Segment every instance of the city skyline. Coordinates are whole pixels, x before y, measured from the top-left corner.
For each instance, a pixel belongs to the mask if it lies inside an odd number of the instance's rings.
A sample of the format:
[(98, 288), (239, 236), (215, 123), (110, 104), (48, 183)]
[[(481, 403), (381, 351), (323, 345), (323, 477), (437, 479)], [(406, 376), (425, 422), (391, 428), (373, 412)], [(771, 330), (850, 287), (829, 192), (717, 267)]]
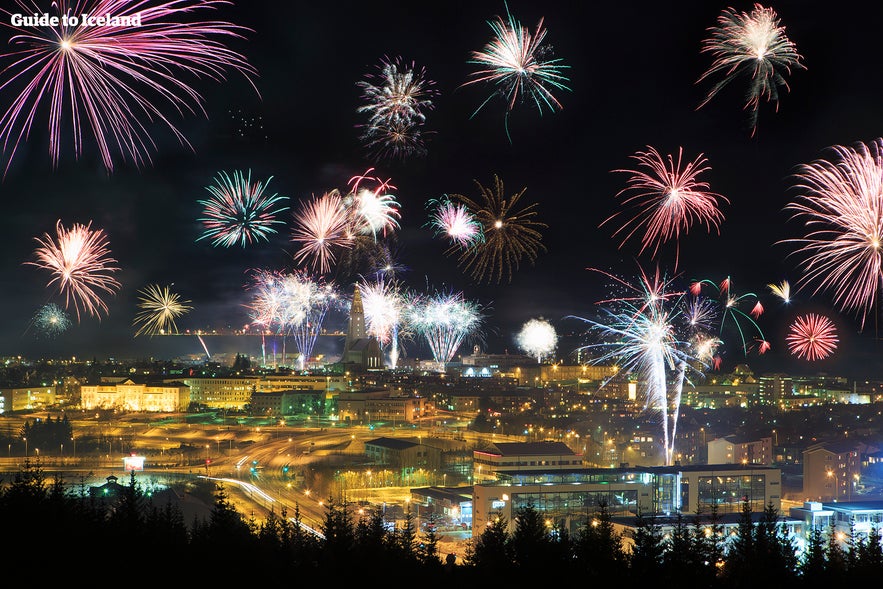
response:
[[(292, 239), (295, 213), (311, 199), (335, 189), (345, 194), (354, 176), (370, 175), (389, 182), (401, 212), (395, 229), (378, 238), (387, 248), (400, 280), (412, 293), (459, 292), (482, 309), (481, 341), (462, 343), (457, 354), (469, 354), (475, 342), (491, 353), (520, 353), (517, 332), (530, 319), (545, 318), (563, 335), (554, 357), (565, 358), (587, 327), (576, 318), (599, 318), (600, 302), (612, 299), (610, 281), (595, 268), (633, 283), (658, 269), (680, 293), (699, 280), (719, 286), (729, 277), (734, 294), (753, 294), (765, 310), (756, 320), (770, 351), (745, 353), (737, 337), (722, 334), (720, 372), (744, 363), (760, 371), (841, 372), (873, 378), (880, 375), (876, 303), (866, 319), (838, 306), (831, 291), (796, 288), (804, 272), (787, 240), (805, 237), (789, 211), (800, 166), (832, 157), (830, 147), (872, 143), (882, 134), (873, 42), (872, 16), (856, 3), (833, 10), (819, 2), (770, 3), (802, 59), (786, 73), (777, 102), (759, 99), (755, 129), (744, 105), (750, 77), (737, 76), (703, 105), (716, 80), (700, 80), (714, 60), (702, 47), (728, 4), (684, 3), (675, 6), (579, 6), (499, 1), (462, 7), (435, 5), (407, 11), (348, 3), (342, 6), (298, 6), (268, 2), (218, 6), (217, 17), (250, 29), (226, 44), (244, 56), (256, 74), (226, 71), (226, 81), (189, 80), (203, 97), (207, 116), (166, 112), (193, 148), (183, 147), (167, 126), (142, 120), (156, 146), (140, 169), (116, 155), (110, 173), (98, 148), (85, 137), (80, 158), (75, 159), (65, 130), (57, 169), (51, 165), (42, 109), (27, 140), (20, 143), (0, 187), (6, 210), (2, 222), (7, 248), (0, 285), (7, 312), (0, 348), (3, 355), (103, 357), (167, 357), (204, 349), (199, 340), (136, 334), (139, 295), (150, 285), (168, 286), (193, 308), (175, 319), (178, 330), (237, 329), (250, 322), (248, 286), (255, 270), (294, 272), (307, 267)], [(432, 204), (456, 194), (479, 201), (479, 187), (493, 187), (498, 176), (508, 198), (522, 191), (521, 205), (534, 205), (542, 236), (534, 262), (524, 256), (509, 280), (478, 280), (449, 251), (450, 243), (431, 226)], [(698, 176), (719, 199), (720, 217), (710, 226), (700, 222), (654, 249), (616, 232), (628, 170), (636, 169), (635, 155), (650, 148), (686, 163), (704, 157), (707, 168)], [(31, 265), (39, 236), (54, 234), (57, 223), (81, 223), (105, 231), (120, 288), (102, 299), (108, 310), (99, 317), (67, 311), (73, 323), (59, 334), (38, 333), (31, 320), (43, 305), (66, 303), (41, 269)], [(420, 112), (425, 153), (377, 160), (365, 142), (364, 82), (397, 57), (432, 80), (431, 106)], [(496, 16), (507, 24), (507, 12), (529, 32), (545, 29), (543, 44), (565, 82), (548, 88), (554, 100), (538, 107), (530, 97), (507, 112), (507, 101), (475, 76), (474, 54), (491, 41)], [(279, 197), (276, 232), (244, 245), (217, 246), (202, 237), (203, 204), (221, 172), (249, 174)], [(837, 326), (838, 346), (827, 359), (808, 361), (787, 352), (787, 332), (798, 315), (824, 314)], [(376, 268), (364, 267), (322, 273), (345, 296)], [(416, 338), (403, 347), (408, 355), (427, 358), (430, 350)], [(334, 309), (325, 319), (331, 329), (345, 325), (346, 310)], [(793, 299), (787, 304), (768, 287), (788, 281)], [(0, 88), (2, 111), (15, 96), (11, 86)], [(3, 52), (14, 51), (9, 26), (3, 28)], [(733, 7), (750, 13), (753, 3)]]

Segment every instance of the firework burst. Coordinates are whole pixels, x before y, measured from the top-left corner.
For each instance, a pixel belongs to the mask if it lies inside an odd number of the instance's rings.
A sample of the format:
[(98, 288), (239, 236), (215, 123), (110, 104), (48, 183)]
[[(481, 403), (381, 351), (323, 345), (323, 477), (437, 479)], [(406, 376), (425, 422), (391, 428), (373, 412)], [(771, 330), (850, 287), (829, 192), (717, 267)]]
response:
[(738, 12), (731, 8), (726, 8), (718, 18), (718, 26), (709, 28), (710, 35), (703, 43), (702, 52), (711, 54), (713, 62), (707, 71), (699, 78), (698, 83), (721, 74), (723, 79), (714, 84), (698, 108), (704, 106), (724, 87), (741, 75), (746, 75), (751, 79), (745, 107), (750, 113), (750, 123), (753, 136), (756, 131), (759, 104), (761, 99), (775, 102), (778, 109), (779, 87), (789, 90), (786, 77), (794, 69), (805, 69), (795, 45), (785, 34), (785, 28), (779, 25), (780, 19), (774, 10), (755, 3), (752, 12)]
[(300, 211), (295, 214), (295, 225), (291, 240), (302, 244), (294, 258), (299, 264), (309, 259), (312, 268), (323, 274), (329, 272), (339, 252), (352, 246), (352, 238), (348, 214), (343, 202), (343, 198), (337, 190), (332, 190), (318, 198), (314, 198), (305, 204)]
[(462, 293), (437, 294), (421, 297), (405, 309), (407, 323), (417, 335), (422, 335), (426, 340), (440, 371), (444, 371), (446, 364), (451, 360), (465, 338), (476, 336), (483, 320), (481, 311), (478, 305), (465, 299)]
[(480, 51), (473, 51), (469, 62), (481, 68), (472, 73), (464, 86), (479, 83), (488, 83), (495, 91), (477, 107), (472, 116), (476, 115), (493, 97), (498, 95), (504, 98), (507, 104), (507, 115), (518, 103), (527, 101), (533, 104), (541, 114), (546, 109), (553, 112), (563, 107), (551, 90), (571, 90), (566, 84), (569, 80), (563, 73), (569, 66), (562, 64), (559, 58), (549, 58), (551, 47), (543, 44), (547, 33), (541, 17), (533, 34), (514, 18), (507, 8), (507, 19), (498, 16), (488, 22), (493, 34), (492, 40)]
[(135, 337), (146, 334), (150, 336), (176, 334), (178, 330), (175, 320), (191, 310), (190, 301), (182, 299), (177, 293), (172, 292), (170, 286), (161, 287), (152, 283), (139, 292), (140, 295), (138, 305), (139, 310), (134, 319), (133, 326), (138, 327)]
[(265, 183), (258, 181), (252, 183), (250, 169), (247, 176), (240, 171), (235, 171), (232, 178), (225, 172), (220, 172), (215, 179), (215, 184), (206, 188), (212, 195), (210, 199), (197, 201), (204, 206), (203, 216), (197, 220), (203, 223), (204, 232), (197, 240), (210, 239), (213, 246), (229, 247), (238, 243), (243, 248), (259, 240), (268, 241), (268, 235), (276, 232), (272, 225), (284, 223), (275, 216), (289, 208), (279, 206), (287, 197), (264, 193), (272, 178), (271, 176)]
[[(640, 231), (641, 248), (638, 255), (652, 249), (651, 258), (655, 258), (661, 245), (673, 239), (677, 243), (682, 233), (686, 234), (694, 224), (703, 224), (708, 231), (719, 231), (720, 224), (724, 218), (719, 208), (720, 204), (729, 202), (725, 197), (710, 191), (708, 183), (697, 178), (709, 169), (706, 158), (701, 154), (682, 167), (683, 149), (679, 148), (676, 162), (671, 153), (664, 158), (655, 148), (648, 146), (647, 151), (639, 151), (631, 157), (637, 161), (637, 170), (618, 169), (613, 172), (623, 172), (630, 175), (625, 188), (616, 195), (625, 207), (634, 210), (624, 224), (614, 231), (613, 236), (623, 235), (620, 249)], [(620, 211), (603, 221), (600, 226), (619, 219), (625, 213)]]
[(388, 193), (392, 190), (396, 190), (395, 186), (391, 185), (389, 179), (385, 180), (369, 175), (374, 169), (370, 167), (364, 174), (355, 176), (349, 180), (350, 192), (344, 200), (344, 205), (350, 210), (350, 233), (358, 235), (370, 235), (376, 239), (378, 233), (385, 235), (399, 227), (398, 220), (400, 216), (399, 205), (394, 195)]
[(533, 264), (541, 251), (546, 251), (540, 230), (548, 226), (536, 220), (536, 202), (520, 208), (519, 201), (525, 192), (524, 188), (507, 199), (502, 180), (496, 176), (494, 188), (487, 188), (475, 181), (482, 198), (482, 203), (462, 195), (451, 195), (465, 206), (482, 229), (483, 240), (462, 251), (459, 256), (459, 264), (476, 282), (501, 283), (505, 271), (509, 283), (524, 258)]
[(551, 323), (544, 319), (531, 319), (524, 324), (517, 335), (517, 341), (520, 348), (527, 354), (536, 358), (539, 364), (544, 357), (548, 357), (556, 348), (558, 341), (558, 336), (554, 327)]
[(365, 146), (376, 159), (394, 158), (403, 159), (410, 155), (425, 156), (426, 150), (422, 137), (422, 128), (426, 119), (426, 111), (433, 109), (432, 99), (438, 94), (433, 87), (434, 82), (427, 77), (425, 68), (417, 68), (414, 63), (407, 65), (400, 56), (392, 60), (383, 58), (376, 74), (368, 74), (365, 80), (356, 83), (362, 88), (364, 104), (357, 109), (358, 114), (368, 114), (368, 123), (364, 125), (361, 138)]
[(430, 216), (430, 225), (435, 228), (436, 235), (443, 235), (449, 239), (453, 248), (460, 249), (467, 249), (476, 245), (483, 240), (482, 227), (465, 205), (453, 202), (446, 198), (438, 201), (430, 200), (427, 205), (433, 209)]
[(72, 323), (67, 313), (60, 307), (52, 302), (41, 307), (32, 318), (31, 323), (35, 328), (38, 334), (50, 338), (54, 338), (68, 330), (71, 327)]
[(101, 299), (102, 294), (115, 294), (121, 285), (111, 274), (120, 270), (114, 265), (117, 261), (110, 257), (109, 242), (102, 229), (91, 230), (91, 221), (85, 225), (76, 223), (69, 229), (65, 228), (59, 219), (56, 225), (56, 238), (46, 233), (41, 237), (34, 238), (40, 246), (35, 250), (36, 261), (24, 262), (50, 271), (52, 276), (46, 286), (57, 285), (59, 292), (65, 296), (65, 308), (74, 307), (79, 322), (82, 312), (100, 318), (101, 313), (108, 311), (107, 304)]
[(388, 281), (380, 277), (374, 283), (363, 280), (357, 285), (361, 296), (368, 333), (377, 339), (382, 349), (389, 351), (390, 367), (396, 369), (399, 352), (399, 337), (404, 319), (405, 296), (396, 281)]
[[(46, 12), (33, 0), (15, 0), (16, 9), (0, 9), (2, 25), (12, 30), (11, 44), (17, 48), (0, 57), (14, 62), (1, 71), (0, 89), (14, 94), (12, 102), (0, 118), (0, 139), (8, 156), (7, 171), (20, 143), (27, 140), (38, 114), (48, 108), (49, 153), (53, 166), (59, 161), (66, 121), (71, 123), (71, 141), (75, 155), (80, 156), (86, 134), (96, 144), (105, 168), (112, 172), (115, 153), (139, 166), (150, 161), (150, 153), (155, 147), (148, 128), (150, 122), (161, 121), (183, 145), (190, 144), (161, 109), (163, 104), (176, 113), (203, 111), (203, 97), (184, 81), (187, 77), (223, 81), (228, 70), (238, 71), (249, 80), (257, 73), (241, 54), (226, 47), (222, 40), (242, 38), (247, 29), (219, 20), (184, 22), (191, 14), (229, 4), (226, 0), (177, 0), (165, 2), (138, 0), (60, 0), (51, 4), (60, 23), (53, 27), (28, 27), (11, 25), (12, 13), (37, 14)], [(88, 15), (94, 17), (141, 18), (139, 27), (121, 20), (119, 25), (99, 26), (71, 26), (59, 17)]]
[(819, 160), (799, 167), (796, 188), (802, 192), (784, 208), (792, 212), (792, 219), (802, 220), (807, 232), (804, 238), (784, 240), (780, 243), (793, 243), (799, 247), (793, 253), (802, 256), (803, 275), (798, 282), (799, 289), (815, 283), (814, 294), (824, 291), (830, 292), (839, 310), (859, 317), (862, 330), (868, 315), (876, 309), (883, 277), (883, 208), (883, 138), (868, 145), (859, 142), (855, 147), (833, 146), (834, 160)]
[(828, 358), (836, 349), (838, 341), (836, 328), (833, 322), (827, 317), (813, 313), (797, 317), (790, 327), (786, 340), (790, 352), (797, 357), (811, 362)]

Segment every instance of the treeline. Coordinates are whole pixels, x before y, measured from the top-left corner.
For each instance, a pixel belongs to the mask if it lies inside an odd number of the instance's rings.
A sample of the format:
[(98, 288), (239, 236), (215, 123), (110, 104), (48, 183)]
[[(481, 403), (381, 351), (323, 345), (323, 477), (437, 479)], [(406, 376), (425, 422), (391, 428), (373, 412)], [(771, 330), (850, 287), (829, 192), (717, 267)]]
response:
[(664, 587), (816, 587), (827, 584), (877, 580), (883, 575), (883, 551), (876, 528), (866, 539), (847, 539), (846, 548), (816, 532), (811, 536), (808, 548), (799, 558), (775, 508), (768, 506), (759, 523), (753, 523), (747, 503), (734, 536), (726, 537), (715, 517), (680, 517), (666, 536), (651, 518), (637, 517), (635, 535), (627, 550), (604, 505), (599, 505), (589, 522), (572, 535), (547, 523), (540, 511), (529, 505), (516, 511), (513, 533), (507, 533), (508, 522), (501, 517), (471, 541), (462, 560), (441, 557), (434, 521), (430, 520), (424, 531), (417, 531), (411, 513), (406, 513), (404, 524), (392, 530), (379, 512), (358, 517), (348, 502), (328, 500), (320, 537), (300, 525), (300, 513), (272, 512), (261, 522), (238, 513), (221, 484), (216, 488), (210, 516), (187, 523), (176, 504), (158, 505), (133, 476), (117, 498), (93, 497), (83, 483), (77, 489), (58, 479), (48, 480), (37, 465), (30, 463), (0, 487), (0, 518), (5, 534), (4, 564), (8, 574), (20, 572), (115, 585), (231, 586), (235, 583), (302, 585), (308, 582), (365, 587), (406, 585), (456, 588), (451, 584), (480, 583), (517, 587), (542, 581), (543, 586), (616, 580), (616, 585), (652, 583)]

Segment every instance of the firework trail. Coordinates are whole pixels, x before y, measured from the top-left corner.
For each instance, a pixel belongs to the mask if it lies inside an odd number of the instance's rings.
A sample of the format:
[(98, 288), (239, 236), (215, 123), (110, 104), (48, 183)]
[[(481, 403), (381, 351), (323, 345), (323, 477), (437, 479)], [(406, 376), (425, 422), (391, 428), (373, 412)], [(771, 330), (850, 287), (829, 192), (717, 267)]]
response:
[(731, 8), (726, 8), (718, 18), (718, 26), (708, 28), (710, 35), (703, 43), (701, 52), (712, 54), (713, 63), (697, 82), (702, 82), (709, 78), (722, 75), (722, 79), (714, 84), (697, 109), (708, 103), (722, 88), (741, 75), (747, 75), (750, 81), (745, 108), (750, 114), (751, 135), (756, 133), (759, 103), (762, 99), (775, 102), (778, 110), (779, 86), (789, 90), (785, 76), (790, 74), (792, 69), (807, 69), (800, 61), (803, 57), (797, 52), (796, 45), (785, 35), (785, 28), (779, 25), (780, 19), (774, 10), (755, 3), (752, 12), (738, 12)]
[(792, 324), (786, 337), (786, 342), (791, 353), (797, 357), (811, 362), (824, 359), (831, 355), (836, 349), (838, 341), (836, 328), (833, 322), (827, 317), (813, 313), (798, 316)]
[(427, 77), (425, 68), (417, 68), (414, 63), (407, 65), (400, 56), (392, 60), (384, 58), (378, 68), (378, 73), (366, 75), (365, 80), (356, 83), (363, 91), (364, 104), (357, 109), (358, 114), (368, 114), (368, 123), (360, 126), (363, 130), (361, 138), (365, 146), (375, 159), (404, 159), (409, 156), (422, 156), (427, 153), (422, 136), (422, 129), (426, 119), (425, 111), (433, 109), (432, 99), (438, 95), (434, 88), (434, 82)]
[(259, 181), (252, 183), (250, 169), (247, 176), (240, 171), (235, 171), (232, 178), (225, 172), (219, 172), (213, 185), (205, 187), (212, 195), (210, 199), (197, 201), (204, 206), (203, 216), (198, 219), (203, 224), (204, 232), (196, 241), (210, 239), (213, 246), (229, 247), (238, 244), (243, 248), (259, 240), (268, 241), (268, 235), (276, 232), (272, 225), (284, 223), (275, 216), (289, 207), (276, 207), (288, 197), (264, 194), (272, 176), (264, 183)]
[[(750, 350), (746, 332), (748, 325), (756, 331), (756, 337), (750, 342), (757, 345), (757, 352), (762, 354), (769, 350), (770, 346), (756, 320), (763, 312), (763, 308), (756, 294), (752, 293), (736, 294), (732, 291), (732, 280), (728, 275), (720, 284), (708, 279), (694, 281), (690, 286), (690, 292), (694, 297), (699, 298), (703, 296), (702, 292), (703, 288), (708, 287), (714, 291), (714, 297), (704, 299), (708, 301), (714, 301), (718, 306), (719, 310), (715, 316), (719, 324), (718, 333), (722, 334), (731, 325), (739, 336), (743, 353), (747, 356)], [(747, 313), (741, 309), (744, 305), (752, 307)]]
[(790, 284), (786, 279), (777, 284), (773, 283), (767, 285), (773, 295), (778, 297), (786, 304), (791, 303), (791, 297)]
[(72, 323), (67, 313), (60, 307), (52, 302), (41, 307), (31, 319), (30, 324), (36, 328), (37, 334), (45, 337), (52, 338), (56, 337), (66, 331), (71, 327)]
[(533, 103), (541, 115), (546, 108), (552, 112), (563, 108), (551, 90), (571, 90), (566, 84), (569, 80), (563, 73), (569, 66), (562, 64), (559, 58), (548, 59), (552, 48), (543, 44), (547, 33), (541, 18), (533, 35), (509, 12), (507, 5), (507, 20), (499, 16), (488, 22), (494, 37), (482, 50), (472, 52), (469, 63), (478, 65), (481, 69), (471, 73), (463, 86), (480, 83), (490, 84), (494, 91), (478, 107), (473, 113), (473, 117), (493, 98), (498, 95), (506, 100), (506, 131), (508, 137), (508, 116), (518, 103), (528, 101)]
[(396, 369), (399, 355), (399, 334), (404, 319), (405, 297), (398, 284), (394, 281), (388, 281), (381, 277), (374, 282), (369, 282), (363, 279), (357, 286), (361, 295), (368, 333), (377, 339), (382, 349), (389, 349), (390, 368)]
[(468, 249), (483, 241), (482, 227), (465, 205), (453, 202), (447, 198), (440, 200), (429, 200), (427, 206), (432, 209), (429, 223), (435, 230), (436, 235), (446, 236), (451, 242), (452, 249), (448, 251)]
[(642, 270), (639, 285), (634, 285), (615, 277), (617, 291), (625, 286), (626, 296), (606, 299), (607, 306), (602, 308), (603, 321), (581, 318), (601, 339), (601, 343), (585, 346), (581, 349), (600, 349), (603, 353), (593, 361), (598, 363), (614, 360), (624, 371), (636, 373), (647, 386), (645, 409), (659, 413), (663, 434), (665, 460), (666, 466), (672, 464), (683, 385), (693, 371), (701, 377), (701, 370), (712, 356), (720, 342), (691, 323), (684, 311), (686, 304), (686, 293), (671, 291), (672, 280), (659, 279), (657, 273), (652, 280)]
[(622, 199), (622, 205), (635, 212), (619, 211), (603, 221), (599, 227), (618, 219), (627, 213), (630, 217), (614, 231), (613, 237), (623, 234), (620, 250), (631, 239), (640, 233), (641, 247), (638, 255), (652, 249), (651, 258), (655, 258), (661, 245), (671, 240), (676, 242), (675, 271), (679, 252), (678, 241), (682, 233), (686, 235), (694, 224), (703, 224), (709, 232), (713, 230), (719, 233), (720, 224), (724, 218), (719, 208), (721, 203), (729, 203), (728, 199), (709, 190), (709, 184), (697, 178), (710, 169), (703, 153), (682, 167), (683, 149), (679, 148), (676, 162), (671, 153), (664, 158), (654, 147), (648, 146), (647, 151), (639, 151), (630, 157), (637, 161), (637, 170), (619, 169), (613, 171), (630, 174), (626, 186), (615, 196)]
[(539, 364), (544, 357), (549, 356), (556, 348), (558, 340), (558, 336), (554, 327), (551, 323), (544, 319), (531, 319), (524, 324), (517, 335), (517, 342), (520, 348), (527, 354), (536, 358)]
[(190, 301), (184, 300), (176, 293), (172, 292), (170, 286), (161, 287), (152, 283), (140, 291), (138, 306), (139, 310), (134, 319), (133, 325), (138, 327), (135, 336), (146, 334), (150, 336), (159, 335), (176, 334), (178, 330), (175, 320), (191, 310)]
[(483, 320), (479, 306), (465, 299), (462, 293), (437, 293), (433, 295), (421, 297), (406, 307), (406, 321), (415, 334), (423, 336), (426, 340), (440, 371), (444, 371), (447, 363), (451, 360), (463, 341), (468, 337), (476, 336)]
[(91, 230), (91, 221), (85, 225), (75, 223), (70, 229), (66, 229), (59, 220), (56, 225), (56, 239), (45, 232), (43, 236), (35, 238), (39, 245), (35, 251), (36, 261), (24, 262), (50, 271), (53, 276), (46, 286), (57, 285), (59, 292), (65, 295), (65, 308), (74, 307), (79, 322), (82, 312), (100, 318), (101, 312), (107, 313), (108, 309), (100, 294), (115, 294), (122, 285), (111, 275), (120, 269), (113, 265), (117, 261), (110, 257), (109, 243), (103, 229)]
[[(0, 118), (0, 134), (8, 170), (18, 148), (37, 123), (37, 114), (48, 110), (49, 153), (53, 166), (60, 160), (65, 124), (70, 121), (71, 140), (75, 156), (80, 157), (85, 136), (96, 144), (106, 170), (113, 171), (115, 153), (139, 166), (150, 161), (150, 152), (156, 147), (148, 132), (148, 124), (160, 120), (182, 144), (190, 144), (159, 106), (165, 106), (177, 113), (204, 111), (202, 95), (184, 81), (187, 77), (224, 81), (228, 70), (239, 72), (251, 83), (256, 71), (241, 54), (226, 47), (222, 41), (242, 38), (247, 29), (219, 20), (184, 22), (191, 14), (231, 4), (225, 0), (176, 0), (165, 2), (142, 0), (59, 0), (51, 4), (60, 24), (54, 27), (28, 27), (11, 25), (12, 13), (39, 14), (46, 12), (33, 0), (15, 0), (16, 9), (0, 9), (0, 24), (12, 30), (10, 44), (16, 47), (0, 58), (13, 61), (0, 72), (0, 89), (15, 96)], [(96, 17), (140, 17), (140, 27), (128, 23), (106, 26), (66, 26), (60, 16), (80, 16), (86, 14)]]
[(784, 209), (792, 212), (792, 220), (802, 220), (806, 233), (804, 238), (787, 239), (780, 242), (797, 244), (796, 254), (804, 258), (801, 264), (805, 274), (798, 280), (798, 289), (815, 284), (813, 294), (825, 291), (832, 293), (834, 302), (841, 311), (857, 316), (863, 329), (868, 315), (877, 308), (881, 284), (883, 263), (883, 138), (868, 144), (858, 143), (855, 147), (833, 146), (833, 160), (819, 159), (798, 169), (796, 188), (802, 192)]
[(207, 360), (211, 360), (211, 355), (208, 350), (207, 346), (201, 335), (197, 334), (197, 337), (203, 348), (206, 354), (207, 358)]
[(524, 188), (507, 199), (502, 180), (496, 175), (494, 189), (486, 188), (476, 181), (483, 203), (456, 193), (452, 196), (465, 206), (482, 229), (484, 239), (459, 253), (459, 265), (478, 282), (502, 282), (504, 270), (510, 283), (514, 272), (525, 257), (532, 265), (541, 251), (546, 251), (540, 230), (548, 226), (536, 220), (536, 202), (518, 209), (519, 200), (525, 192)]

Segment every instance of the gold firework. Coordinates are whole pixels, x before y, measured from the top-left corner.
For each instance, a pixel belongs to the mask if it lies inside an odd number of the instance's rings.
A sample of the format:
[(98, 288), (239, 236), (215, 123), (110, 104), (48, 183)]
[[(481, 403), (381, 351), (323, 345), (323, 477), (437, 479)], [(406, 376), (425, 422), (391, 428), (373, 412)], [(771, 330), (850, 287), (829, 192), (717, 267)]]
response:
[(143, 334), (151, 336), (178, 333), (175, 319), (191, 310), (190, 301), (182, 300), (177, 293), (172, 293), (169, 286), (161, 287), (157, 285), (148, 285), (145, 289), (141, 290), (138, 305), (140, 311), (136, 314), (133, 325), (140, 326), (135, 335), (136, 337)]
[(501, 283), (505, 272), (510, 283), (514, 272), (525, 258), (533, 265), (540, 252), (546, 251), (540, 230), (548, 226), (536, 220), (536, 202), (518, 209), (519, 202), (527, 187), (506, 199), (503, 181), (495, 175), (493, 189), (485, 187), (477, 181), (483, 204), (462, 195), (451, 195), (466, 206), (481, 225), (484, 236), (484, 240), (461, 252), (459, 259), (460, 266), (478, 282)]

